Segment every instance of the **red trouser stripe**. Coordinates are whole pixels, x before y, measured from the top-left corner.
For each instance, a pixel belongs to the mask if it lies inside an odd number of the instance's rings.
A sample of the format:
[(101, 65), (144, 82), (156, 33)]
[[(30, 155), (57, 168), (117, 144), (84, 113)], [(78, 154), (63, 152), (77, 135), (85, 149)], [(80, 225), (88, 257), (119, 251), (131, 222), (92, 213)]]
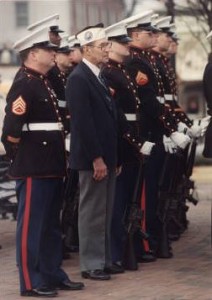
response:
[(25, 284), (27, 290), (31, 290), (32, 288), (28, 267), (27, 246), (28, 234), (29, 224), (30, 212), (31, 200), (32, 182), (32, 178), (30, 177), (28, 177), (26, 183), (26, 194), (25, 205), (23, 221), (22, 236), (21, 246), (22, 260), (22, 267)]
[[(141, 223), (142, 231), (145, 232), (146, 232), (146, 197), (145, 184), (145, 180), (143, 183), (141, 199), (141, 207), (143, 215), (142, 218), (142, 225)], [(143, 239), (143, 243), (144, 249), (147, 253), (150, 250), (149, 243), (148, 241)]]

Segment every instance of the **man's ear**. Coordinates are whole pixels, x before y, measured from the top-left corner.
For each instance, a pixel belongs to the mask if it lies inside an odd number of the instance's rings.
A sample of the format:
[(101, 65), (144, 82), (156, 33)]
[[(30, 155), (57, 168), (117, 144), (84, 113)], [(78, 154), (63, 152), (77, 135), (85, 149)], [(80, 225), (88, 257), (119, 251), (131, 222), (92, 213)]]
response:
[(32, 49), (29, 54), (29, 55), (35, 62), (36, 58), (36, 55), (38, 50), (36, 49)]

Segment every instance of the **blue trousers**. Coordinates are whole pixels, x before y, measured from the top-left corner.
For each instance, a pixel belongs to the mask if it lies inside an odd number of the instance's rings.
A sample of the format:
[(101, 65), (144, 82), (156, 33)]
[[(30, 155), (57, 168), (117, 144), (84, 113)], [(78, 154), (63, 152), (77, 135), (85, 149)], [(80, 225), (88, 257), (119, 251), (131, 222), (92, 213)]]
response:
[(161, 230), (161, 223), (158, 218), (157, 213), (159, 186), (159, 182), (162, 169), (166, 153), (165, 152), (163, 146), (157, 146), (147, 160), (144, 170), (144, 175), (146, 186), (146, 229), (149, 236), (150, 247), (154, 250), (157, 246), (159, 234)]
[(124, 218), (126, 210), (130, 204), (132, 200), (139, 167), (139, 163), (131, 163), (122, 165), (122, 170), (121, 174), (117, 177), (116, 186), (114, 205), (113, 212), (111, 232), (111, 241), (112, 261), (113, 263), (122, 261), (124, 252), (124, 248), (126, 239), (126, 230), (124, 222), (125, 222)]
[(20, 282), (20, 288), (21, 292), (44, 286), (55, 285), (69, 278), (61, 268), (62, 258), (62, 244), (60, 222), (60, 214), (63, 192), (63, 178), (46, 178), (36, 179), (29, 177), (27, 178), (16, 181), (16, 189), (19, 201), (18, 210), (17, 223), (16, 246), (17, 262), (19, 270)]

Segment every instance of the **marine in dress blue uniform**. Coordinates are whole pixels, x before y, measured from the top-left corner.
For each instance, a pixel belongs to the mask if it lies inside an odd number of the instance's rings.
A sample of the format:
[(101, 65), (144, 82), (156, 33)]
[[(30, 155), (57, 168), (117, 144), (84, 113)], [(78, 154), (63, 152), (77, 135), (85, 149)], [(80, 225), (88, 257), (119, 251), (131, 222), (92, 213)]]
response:
[[(125, 115), (129, 127), (123, 135), (122, 146), (123, 155), (122, 172), (117, 178), (115, 199), (111, 232), (112, 236), (112, 255), (114, 266), (118, 266), (123, 264), (123, 258), (126, 241), (126, 226), (124, 218), (127, 214), (126, 212), (129, 208), (133, 200), (134, 189), (138, 174), (139, 169), (142, 162), (142, 155), (148, 153), (142, 153), (143, 149), (143, 141), (141, 137), (141, 128), (140, 124), (141, 112), (141, 102), (138, 96), (138, 86), (134, 79), (131, 77), (123, 63), (124, 59), (129, 55), (129, 48), (128, 43), (132, 40), (128, 37), (126, 27), (122, 24), (115, 24), (106, 28), (107, 38), (113, 42), (109, 54), (109, 62), (102, 68), (102, 74), (107, 81), (113, 93), (113, 96), (117, 104)], [(150, 153), (154, 143), (147, 142)], [(140, 184), (140, 188), (142, 188), (142, 181)]]
[[(135, 79), (138, 85), (138, 92), (141, 102), (141, 120), (142, 136), (147, 140), (157, 143), (157, 145), (153, 150), (145, 166), (146, 205), (147, 212), (146, 217), (147, 227), (147, 231), (150, 235), (150, 243), (152, 248), (157, 252), (157, 245), (160, 223), (157, 217), (158, 187), (159, 178), (165, 156), (165, 153), (163, 143), (163, 135), (166, 134), (168, 136), (178, 135), (177, 129), (177, 125), (173, 117), (171, 109), (165, 105), (163, 94), (163, 86), (153, 59), (147, 55), (148, 51), (152, 44), (152, 39), (151, 34), (156, 30), (151, 25), (151, 12), (147, 12), (125, 21), (127, 25), (128, 31), (133, 40), (131, 44), (131, 53), (126, 63), (127, 68), (130, 73)], [(179, 137), (185, 140), (184, 135)]]
[(66, 274), (61, 268), (62, 257), (60, 223), (59, 217), (60, 213), (63, 188), (63, 178), (66, 173), (66, 162), (62, 119), (59, 113), (57, 98), (55, 93), (46, 76), (47, 71), (54, 65), (54, 53), (56, 46), (49, 42), (47, 28), (35, 31), (16, 43), (15, 46), (19, 51), (23, 61), (22, 71), (14, 81), (7, 97), (6, 113), (3, 126), (2, 141), (11, 160), (11, 165), (9, 169), (9, 176), (16, 180), (16, 189), (19, 201), (17, 223), (16, 247), (20, 281), (20, 291), (22, 296), (51, 297), (57, 295), (56, 288), (67, 289), (81, 289), (84, 284), (71, 282)]
[(65, 98), (65, 91), (67, 79), (70, 73), (71, 68), (71, 64), (70, 55), (71, 50), (68, 43), (67, 38), (64, 38), (61, 43), (56, 52), (55, 66), (48, 72), (48, 78), (57, 96), (59, 109), (66, 135), (70, 132), (70, 116), (68, 110), (67, 104)]

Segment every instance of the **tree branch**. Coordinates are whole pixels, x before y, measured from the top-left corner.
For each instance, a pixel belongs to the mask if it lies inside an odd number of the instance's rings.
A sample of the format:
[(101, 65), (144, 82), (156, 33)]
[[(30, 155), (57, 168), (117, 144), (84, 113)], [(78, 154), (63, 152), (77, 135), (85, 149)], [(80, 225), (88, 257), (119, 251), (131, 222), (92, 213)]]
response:
[(130, 8), (127, 12), (125, 16), (125, 18), (130, 17), (132, 14), (134, 10), (136, 5), (137, 5), (137, 0), (133, 0), (133, 1)]

